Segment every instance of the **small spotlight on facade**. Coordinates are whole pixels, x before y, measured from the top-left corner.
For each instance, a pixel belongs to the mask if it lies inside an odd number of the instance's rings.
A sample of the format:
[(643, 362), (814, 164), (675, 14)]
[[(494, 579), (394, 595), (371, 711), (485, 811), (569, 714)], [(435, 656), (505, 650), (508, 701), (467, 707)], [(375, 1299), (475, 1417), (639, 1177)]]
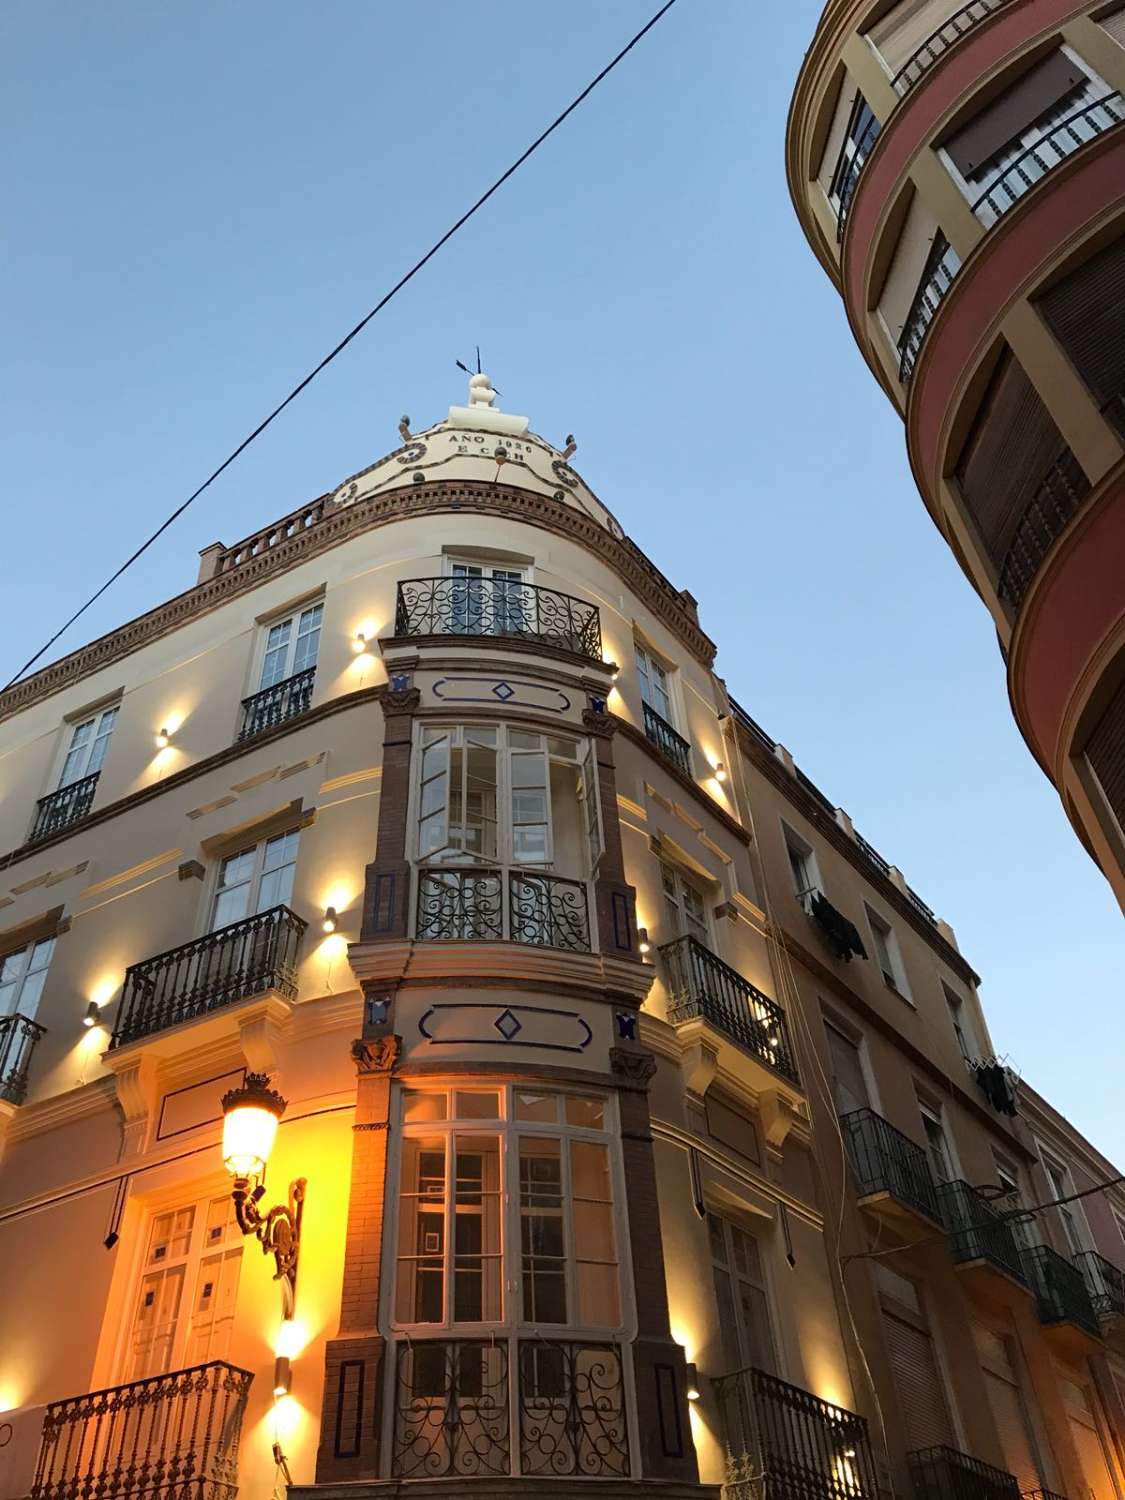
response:
[(356, 632), (351, 643), (353, 652), (357, 655), (363, 654), (367, 649), (368, 644), (366, 634), (361, 630)]
[(727, 772), (722, 761), (716, 763), (714, 770), (714, 774), (715, 780), (721, 784), (727, 782)]
[(338, 922), (337, 915), (337, 909), (333, 906), (328, 906), (325, 911), (324, 917), (322, 921), (322, 930), (327, 934), (334, 933), (337, 929)]
[(695, 1364), (688, 1362), (685, 1370), (686, 1384), (685, 1395), (689, 1402), (698, 1402), (701, 1398), (697, 1368)]
[(162, 749), (167, 748), (170, 743), (171, 736), (167, 728), (162, 727), (158, 732), (155, 738), (155, 743), (158, 749)]
[(638, 950), (642, 956), (648, 955), (651, 950), (651, 945), (646, 928), (638, 928)]
[(101, 1020), (101, 1012), (100, 1007), (96, 1001), (90, 1001), (83, 1017), (83, 1026), (89, 1030), (99, 1025)]
[(291, 1385), (291, 1362), (289, 1356), (279, 1355), (275, 1361), (275, 1366), (273, 1394), (275, 1398), (280, 1398), (290, 1393)]

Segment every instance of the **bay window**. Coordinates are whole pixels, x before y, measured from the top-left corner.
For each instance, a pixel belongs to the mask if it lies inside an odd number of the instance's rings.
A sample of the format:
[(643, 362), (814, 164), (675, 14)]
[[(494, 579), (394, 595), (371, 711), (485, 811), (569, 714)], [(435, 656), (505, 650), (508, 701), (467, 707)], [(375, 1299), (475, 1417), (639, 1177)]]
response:
[(483, 1473), (628, 1475), (623, 1358), (615, 1339), (627, 1334), (620, 1269), (622, 1180), (612, 1096), (551, 1092), (517, 1084), (484, 1088), (406, 1089), (402, 1096), (398, 1222), (388, 1242), (393, 1263), (388, 1311), (395, 1358), (392, 1471), (396, 1478)]

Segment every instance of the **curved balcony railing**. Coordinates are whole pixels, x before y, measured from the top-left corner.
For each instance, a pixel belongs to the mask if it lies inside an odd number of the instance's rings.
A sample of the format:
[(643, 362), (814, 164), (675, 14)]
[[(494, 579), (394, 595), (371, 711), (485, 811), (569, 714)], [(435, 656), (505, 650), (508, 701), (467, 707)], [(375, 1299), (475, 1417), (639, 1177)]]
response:
[(31, 1059), (37, 1042), (45, 1034), (46, 1028), (32, 1020), (17, 1013), (0, 1017), (0, 1099), (18, 1105), (26, 1097)]
[(1020, 1481), (1007, 1471), (1000, 1470), (974, 1457), (947, 1446), (937, 1446), (908, 1453), (907, 1459), (917, 1500), (1020, 1500)]
[(864, 167), (881, 130), (881, 122), (872, 115), (854, 141), (854, 149), (851, 156), (840, 163), (833, 186), (837, 196), (837, 240), (842, 241), (851, 204)]
[(1096, 1252), (1088, 1251), (1074, 1256), (1074, 1262), (1083, 1277), (1093, 1307), (1099, 1316), (1125, 1318), (1125, 1272)]
[(893, 78), (893, 87), (900, 96), (905, 96), (945, 54), (980, 23), (1011, 0), (970, 0), (956, 11), (921, 44)]
[(519, 638), (569, 651), (589, 659), (602, 660), (599, 608), (564, 593), (524, 582), (492, 578), (432, 577), (402, 581), (398, 586), (394, 634), (405, 637), (459, 635)]
[(1042, 136), (1002, 169), (973, 203), (972, 210), (986, 228), (997, 222), (1024, 196), (1073, 153), (1102, 134), (1125, 122), (1125, 101), (1119, 93), (1113, 92), (1073, 111), (1044, 132)]
[(575, 952), (592, 952), (592, 944), (587, 887), (584, 882), (539, 872), (493, 869), (426, 869), (420, 870), (415, 934), (419, 941), (508, 941)]
[(925, 1150), (872, 1110), (866, 1108), (843, 1115), (840, 1122), (860, 1197), (886, 1193), (938, 1223), (942, 1222), (936, 1190)]
[(760, 991), (693, 936), (684, 936), (659, 947), (670, 1002), (669, 1019), (673, 1026), (696, 1018), (708, 1021), (795, 1085), (799, 1085), (799, 1075), (789, 1036), (786, 1016), (783, 1008)]
[(119, 1046), (273, 989), (291, 998), (296, 995), (298, 949), (307, 923), (286, 907), (279, 905), (127, 968), (111, 1047)]
[(88, 814), (91, 808), (100, 772), (96, 772), (58, 789), (37, 801), (35, 817), (29, 839), (31, 843), (47, 837), (77, 822)]
[(1039, 1320), (1047, 1325), (1065, 1322), (1076, 1324), (1097, 1338), (1100, 1332), (1097, 1316), (1082, 1273), (1079, 1267), (1046, 1245), (1035, 1245), (1022, 1250), (1021, 1259), (1027, 1279), (1035, 1295)]
[(242, 701), (242, 720), (237, 738), (239, 742), (249, 739), (307, 711), (310, 706), (316, 670), (314, 666), (272, 685)]
[(942, 232), (938, 231), (925, 264), (920, 282), (905, 322), (898, 346), (900, 354), (899, 379), (903, 385), (909, 384), (927, 332), (937, 310), (953, 282), (961, 263)]
[(46, 1408), (39, 1457), (30, 1500), (85, 1500), (89, 1496), (110, 1500), (171, 1500), (172, 1496), (193, 1500), (235, 1500), (238, 1490), (238, 1454), (241, 1429), (252, 1373), (218, 1361), (50, 1403)]
[(1024, 511), (1008, 549), (999, 575), (998, 596), (1017, 610), (1052, 545), (1082, 504), (1090, 488), (1089, 481), (1074, 455), (1068, 449), (1052, 465), (1038, 490)]
[(660, 752), (662, 756), (686, 776), (691, 777), (691, 746), (662, 716), (647, 703), (642, 703), (645, 735)]
[(726, 1496), (762, 1496), (801, 1500), (876, 1500), (878, 1485), (867, 1423), (863, 1418), (761, 1370), (750, 1368), (714, 1378), (713, 1385), (721, 1419), (726, 1457)]

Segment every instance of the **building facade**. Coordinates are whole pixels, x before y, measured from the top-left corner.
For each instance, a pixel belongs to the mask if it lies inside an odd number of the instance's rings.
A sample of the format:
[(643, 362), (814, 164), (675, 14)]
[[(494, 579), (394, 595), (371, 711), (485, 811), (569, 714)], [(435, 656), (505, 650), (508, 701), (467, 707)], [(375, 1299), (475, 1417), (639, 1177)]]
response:
[(806, 57), (792, 102), (787, 141), (789, 186), (805, 235), (843, 298), (852, 332), (873, 374), (903, 417), (913, 477), (933, 521), (995, 620), (1016, 721), (1087, 850), (1125, 901), (1125, 534), (1125, 7), (1074, 0), (829, 0)]
[[(663, 577), (561, 452), (496, 407), (487, 376), (474, 376), (469, 401), (380, 461), (236, 546), (207, 548), (191, 589), (16, 685), (0, 701), (0, 1126), (0, 1498), (73, 1500), (179, 1494), (206, 1497), (519, 1494), (875, 1500), (876, 1495), (1125, 1498), (1125, 1198), (1113, 1167), (995, 1057), (971, 969), (950, 929), (724, 688), (693, 597)], [(269, 1127), (253, 1149), (233, 1122)]]

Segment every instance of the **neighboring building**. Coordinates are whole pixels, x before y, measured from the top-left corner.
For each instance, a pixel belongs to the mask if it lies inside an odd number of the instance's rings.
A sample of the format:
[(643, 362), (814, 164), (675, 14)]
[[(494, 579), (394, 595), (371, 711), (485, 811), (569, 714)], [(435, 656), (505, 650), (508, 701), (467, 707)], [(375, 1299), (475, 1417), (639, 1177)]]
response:
[(1016, 721), (1086, 847), (1125, 904), (1125, 129), (1125, 6), (1077, 0), (829, 0), (802, 67), (791, 107), (787, 146), (789, 186), (805, 235), (841, 294), (855, 339), (876, 378), (903, 417), (913, 474), (930, 515), (995, 620)]
[[(0, 701), (0, 1109), (0, 1495), (70, 1500), (165, 1494), (269, 1496), (458, 1495), (729, 1496), (861, 1500), (913, 1488), (918, 1500), (1050, 1490), (1071, 1500), (1125, 1495), (1125, 1193), (1117, 1186), (1026, 1217), (1017, 1211), (1113, 1181), (1114, 1168), (994, 1058), (972, 972), (948, 928), (726, 692), (692, 598), (658, 572), (561, 454), (494, 406), (486, 377), (475, 376), (469, 403), (362, 473), (234, 547), (207, 548), (196, 587), (13, 687)], [(273, 1148), (223, 1134), (224, 1097), (244, 1098), (247, 1075), (268, 1075), (288, 1102)], [(291, 1219), (301, 1215), (294, 1303), (288, 1307)], [(279, 1106), (253, 1084), (259, 1114), (228, 1119), (269, 1125)]]

